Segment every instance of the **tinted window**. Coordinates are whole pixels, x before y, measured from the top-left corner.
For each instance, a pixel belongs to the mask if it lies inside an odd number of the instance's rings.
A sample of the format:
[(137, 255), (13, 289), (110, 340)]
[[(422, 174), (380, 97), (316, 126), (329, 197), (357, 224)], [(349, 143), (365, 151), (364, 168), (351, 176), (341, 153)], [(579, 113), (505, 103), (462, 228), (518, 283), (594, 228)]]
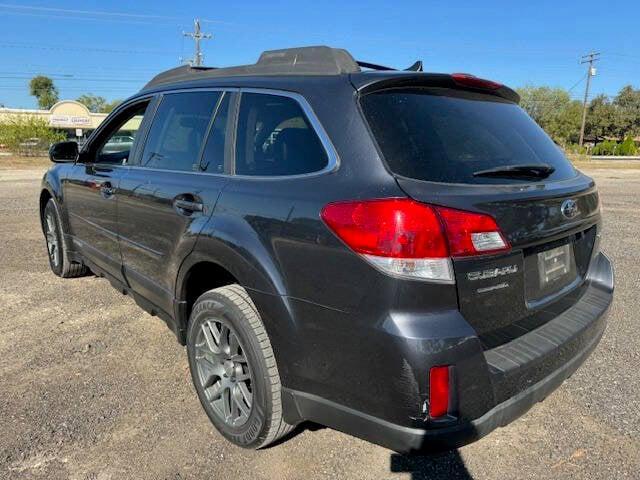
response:
[(561, 180), (573, 177), (576, 172), (561, 151), (535, 122), (517, 105), (494, 96), (443, 89), (407, 90), (390, 90), (363, 96), (361, 104), (390, 171), (403, 176), (427, 181), (454, 183), (521, 183), (523, 179), (479, 177), (473, 176), (474, 172), (503, 166), (544, 163), (556, 168), (549, 180)]
[(210, 130), (206, 144), (202, 161), (202, 169), (207, 172), (214, 173), (224, 173), (224, 162), (225, 142), (228, 113), (230, 101), (229, 102), (230, 94), (226, 93), (224, 96), (217, 110), (214, 122)]
[(164, 169), (187, 171), (192, 171), (199, 168), (199, 157), (203, 140), (205, 135), (212, 115), (221, 94), (220, 92), (191, 92), (170, 94), (165, 95), (155, 115), (145, 146), (141, 164), (146, 167)]
[(259, 175), (270, 176), (303, 174), (321, 170), (329, 163), (324, 148), (297, 101), (288, 97), (262, 94), (244, 93), (241, 98), (236, 145), (236, 175)]
[(130, 110), (118, 116), (112, 128), (109, 128), (109, 132), (104, 139), (101, 146), (98, 150), (96, 160), (98, 163), (119, 164), (126, 164), (129, 160), (134, 143), (135, 138), (139, 130), (149, 102), (146, 102), (135, 106)]

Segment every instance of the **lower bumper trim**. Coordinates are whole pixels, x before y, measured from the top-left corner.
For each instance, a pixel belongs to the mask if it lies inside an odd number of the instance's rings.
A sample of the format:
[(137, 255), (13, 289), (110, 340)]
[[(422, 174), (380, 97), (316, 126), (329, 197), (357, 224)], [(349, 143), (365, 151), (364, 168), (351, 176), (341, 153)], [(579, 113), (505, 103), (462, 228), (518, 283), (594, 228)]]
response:
[(543, 400), (574, 373), (595, 348), (604, 332), (604, 327), (579, 353), (561, 367), (546, 377), (514, 396), (497, 405), (477, 419), (449, 427), (430, 430), (400, 426), (314, 395), (285, 388), (283, 393), (293, 401), (300, 418), (316, 422), (329, 427), (402, 453), (436, 451), (457, 448), (479, 439), (499, 427), (505, 426), (527, 412), (533, 405)]

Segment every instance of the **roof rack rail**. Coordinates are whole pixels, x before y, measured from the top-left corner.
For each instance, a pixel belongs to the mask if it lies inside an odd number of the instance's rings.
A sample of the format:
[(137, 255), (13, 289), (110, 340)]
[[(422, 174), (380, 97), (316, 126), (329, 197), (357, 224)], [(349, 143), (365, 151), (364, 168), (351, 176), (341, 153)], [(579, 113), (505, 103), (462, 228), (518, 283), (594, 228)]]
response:
[(360, 68), (349, 52), (343, 49), (332, 48), (325, 46), (313, 46), (267, 51), (263, 52), (255, 64), (221, 68), (182, 66), (160, 73), (144, 86), (144, 90), (163, 84), (196, 79), (223, 76), (262, 75), (336, 75), (361, 72)]
[[(255, 64), (220, 68), (184, 65), (168, 70), (157, 75), (142, 88), (146, 90), (164, 84), (215, 77), (259, 75), (334, 75), (355, 73), (362, 72), (361, 67), (381, 71), (392, 71), (396, 69), (366, 62), (358, 62), (344, 49), (331, 48), (326, 46), (313, 46), (267, 51), (263, 52)], [(406, 70), (418, 72), (422, 71), (422, 62), (418, 61)]]

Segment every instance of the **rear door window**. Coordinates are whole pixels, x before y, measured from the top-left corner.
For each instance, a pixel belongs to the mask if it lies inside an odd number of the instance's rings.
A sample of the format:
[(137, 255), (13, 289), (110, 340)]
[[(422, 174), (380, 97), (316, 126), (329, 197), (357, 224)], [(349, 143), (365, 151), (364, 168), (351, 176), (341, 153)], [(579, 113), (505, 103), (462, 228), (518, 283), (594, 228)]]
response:
[(211, 117), (221, 96), (221, 92), (185, 92), (164, 95), (155, 115), (144, 149), (141, 162), (142, 166), (152, 168), (185, 171), (200, 170), (200, 153)]
[(239, 175), (271, 176), (296, 175), (320, 171), (328, 165), (327, 154), (320, 140), (301, 107), (295, 99), (286, 96), (252, 93), (243, 93), (241, 97), (237, 131), (235, 173)]
[(225, 159), (225, 150), (227, 131), (227, 127), (231, 94), (225, 93), (216, 111), (215, 118), (211, 127), (206, 143), (202, 160), (202, 170), (207, 172), (219, 174), (224, 173)]
[(368, 94), (361, 99), (362, 108), (389, 169), (394, 173), (409, 178), (436, 182), (477, 184), (482, 183), (523, 183), (523, 178), (497, 178), (474, 176), (474, 173), (503, 166), (547, 164), (556, 169), (547, 180), (563, 180), (575, 176), (575, 171), (560, 149), (532, 119), (517, 105), (492, 95), (445, 89), (422, 89), (388, 90)]

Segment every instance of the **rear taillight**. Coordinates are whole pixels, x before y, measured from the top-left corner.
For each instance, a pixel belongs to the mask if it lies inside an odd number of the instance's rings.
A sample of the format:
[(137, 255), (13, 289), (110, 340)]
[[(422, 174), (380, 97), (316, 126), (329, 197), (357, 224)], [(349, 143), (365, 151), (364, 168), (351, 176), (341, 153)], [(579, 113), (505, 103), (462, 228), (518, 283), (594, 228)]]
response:
[(429, 378), (429, 417), (434, 418), (443, 417), (449, 413), (450, 393), (450, 366), (437, 366), (430, 369)]
[(504, 85), (492, 81), (480, 78), (470, 74), (464, 73), (452, 73), (451, 76), (455, 83), (461, 86), (479, 89), (492, 90), (496, 90), (502, 87)]
[(455, 257), (499, 252), (509, 250), (508, 242), (504, 238), (495, 220), (492, 216), (442, 207), (435, 207), (445, 226), (451, 255)]
[(334, 233), (352, 249), (384, 272), (398, 276), (452, 283), (454, 279), (451, 257), (493, 253), (509, 248), (493, 218), (487, 215), (427, 205), (408, 199), (384, 199), (330, 203), (323, 208), (321, 217)]

